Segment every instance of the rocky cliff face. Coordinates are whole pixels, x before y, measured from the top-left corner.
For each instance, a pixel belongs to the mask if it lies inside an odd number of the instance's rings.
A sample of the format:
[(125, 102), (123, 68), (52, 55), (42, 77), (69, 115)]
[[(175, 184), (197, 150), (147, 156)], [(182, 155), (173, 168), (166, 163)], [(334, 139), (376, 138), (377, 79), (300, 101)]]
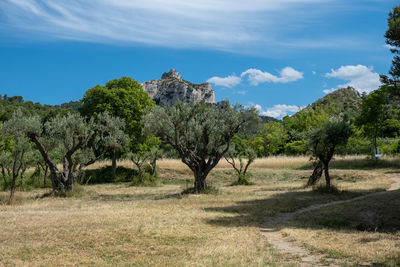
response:
[(197, 84), (193, 84), (187, 81), (183, 80), (181, 76), (178, 72), (172, 69), (168, 72), (162, 74), (161, 80), (154, 80), (148, 81), (141, 83), (143, 88), (158, 105), (167, 106), (171, 106), (175, 104), (180, 101), (186, 102), (193, 101), (198, 102), (215, 103), (215, 97), (213, 89), (209, 83)]

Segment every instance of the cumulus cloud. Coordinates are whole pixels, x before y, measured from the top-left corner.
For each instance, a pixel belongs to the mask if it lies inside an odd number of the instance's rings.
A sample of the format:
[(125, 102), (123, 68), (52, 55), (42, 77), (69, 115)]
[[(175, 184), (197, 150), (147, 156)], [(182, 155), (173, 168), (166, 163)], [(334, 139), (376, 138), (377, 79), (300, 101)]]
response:
[(230, 88), (239, 84), (240, 84), (242, 78), (232, 75), (229, 76), (225, 77), (219, 77), (215, 76), (208, 79), (207, 82), (211, 83), (217, 86), (221, 86)]
[(260, 115), (272, 117), (277, 118), (281, 118), (288, 115), (290, 113), (292, 114), (302, 109), (302, 107), (297, 106), (293, 105), (279, 104), (272, 106), (274, 107), (267, 108), (265, 111), (259, 104), (255, 104), (254, 106), (259, 113)]
[(342, 66), (336, 70), (332, 69), (331, 72), (325, 74), (326, 77), (331, 78), (335, 78), (343, 80), (348, 82), (345, 84), (338, 85), (337, 88), (341, 88), (350, 86), (354, 88), (360, 92), (364, 92), (368, 93), (376, 89), (381, 85), (380, 80), (379, 74), (374, 72), (372, 67), (367, 67), (363, 65), (349, 65), (345, 66)]
[(303, 72), (298, 71), (291, 67), (286, 67), (279, 71), (279, 76), (253, 68), (248, 69), (241, 73), (240, 77), (232, 75), (225, 77), (221, 77), (215, 76), (208, 79), (207, 82), (211, 83), (218, 86), (228, 87), (230, 88), (239, 84), (243, 81), (241, 80), (247, 77), (247, 78), (251, 85), (257, 86), (261, 83), (271, 82), (274, 83), (284, 83), (293, 82), (303, 78)]
[(255, 85), (256, 86), (261, 83), (269, 82), (276, 83), (286, 83), (296, 81), (300, 79), (303, 79), (303, 73), (296, 70), (291, 67), (285, 67), (279, 72), (279, 76), (274, 75), (268, 72), (264, 72), (260, 70), (252, 68), (249, 69), (243, 72), (241, 75), (242, 78), (246, 76), (247, 76), (249, 81), (251, 85)]

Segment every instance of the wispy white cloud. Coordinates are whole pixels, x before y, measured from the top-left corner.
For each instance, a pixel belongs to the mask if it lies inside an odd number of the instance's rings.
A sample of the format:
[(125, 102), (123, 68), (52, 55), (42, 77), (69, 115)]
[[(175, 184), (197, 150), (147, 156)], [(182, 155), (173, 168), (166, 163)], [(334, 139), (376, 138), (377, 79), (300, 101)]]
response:
[[(277, 48), (286, 47), (290, 50), (294, 48), (306, 48), (349, 47), (357, 41), (354, 37), (326, 35), (320, 32), (311, 40), (294, 38), (290, 33), (294, 30), (301, 29), (315, 30), (315, 20), (326, 20), (322, 15), (325, 11), (334, 13), (333, 4), (340, 0), (250, 0), (246, 1), (238, 0), (171, 0), (167, 1), (157, 0), (136, 1), (116, 0), (56, 0), (0, 0), (0, 11), (10, 33), (21, 31), (32, 36), (55, 39), (68, 39), (95, 42), (108, 42), (120, 44), (141, 44), (172, 47), (204, 47), (229, 51), (243, 50), (256, 51), (266, 47), (273, 47)], [(331, 9), (327, 9), (326, 5), (332, 3)], [(284, 14), (285, 20), (280, 19)], [(286, 36), (292, 36), (289, 40)]]
[[(345, 84), (338, 85), (336, 89), (339, 88), (348, 87), (348, 86), (352, 87), (360, 92), (364, 92), (368, 93), (376, 89), (378, 89), (381, 84), (379, 74), (374, 72), (372, 67), (368, 67), (363, 65), (348, 65), (346, 66), (342, 66), (336, 70), (332, 69), (331, 72), (325, 74), (326, 77), (340, 79), (348, 82)], [(330, 93), (333, 89), (324, 90), (325, 93)]]
[(259, 113), (260, 115), (272, 117), (277, 118), (281, 118), (290, 114), (297, 112), (303, 108), (295, 105), (278, 104), (266, 109), (263, 109), (260, 104), (255, 104), (254, 106)]
[(230, 88), (237, 85), (241, 83), (241, 78), (233, 75), (229, 75), (231, 76), (223, 77), (219, 77), (215, 76), (208, 79), (207, 82), (211, 83), (217, 86), (221, 86)]
[(248, 81), (249, 79), (251, 85), (255, 85), (256, 86), (261, 83), (269, 82), (276, 83), (284, 83), (293, 82), (303, 78), (303, 73), (296, 70), (291, 67), (285, 67), (279, 72), (279, 76), (274, 75), (268, 72), (264, 72), (260, 70), (252, 68), (245, 71), (241, 74), (242, 78), (246, 76), (248, 76)]

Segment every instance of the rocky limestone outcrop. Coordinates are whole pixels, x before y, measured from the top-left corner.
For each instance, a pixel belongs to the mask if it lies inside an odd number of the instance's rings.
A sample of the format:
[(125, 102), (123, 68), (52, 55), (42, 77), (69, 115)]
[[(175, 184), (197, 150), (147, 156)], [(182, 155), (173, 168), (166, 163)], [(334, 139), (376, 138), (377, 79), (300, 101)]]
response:
[(215, 103), (215, 98), (214, 91), (212, 87), (209, 83), (197, 84), (193, 84), (187, 81), (182, 79), (180, 73), (173, 69), (168, 72), (162, 74), (161, 80), (152, 80), (141, 83), (143, 88), (158, 105), (167, 106), (171, 106), (181, 101), (186, 102), (193, 101), (198, 102)]

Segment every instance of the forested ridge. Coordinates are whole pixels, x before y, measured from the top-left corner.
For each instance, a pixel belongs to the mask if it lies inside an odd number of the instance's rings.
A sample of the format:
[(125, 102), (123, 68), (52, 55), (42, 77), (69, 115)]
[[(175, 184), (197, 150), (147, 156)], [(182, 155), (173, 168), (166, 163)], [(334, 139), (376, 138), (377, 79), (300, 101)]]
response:
[[(309, 129), (314, 128), (321, 124), (330, 117), (339, 117), (349, 122), (353, 126), (354, 131), (347, 146), (340, 149), (341, 153), (348, 154), (371, 154), (373, 149), (360, 127), (356, 128), (356, 120), (361, 114), (363, 99), (367, 98), (367, 94), (361, 94), (353, 88), (348, 87), (336, 90), (315, 101), (293, 115), (284, 117), (281, 120), (266, 116), (260, 116), (260, 121), (258, 127), (250, 129), (255, 134), (250, 142), (251, 142), (259, 157), (282, 154), (291, 155), (307, 154), (305, 134)], [(5, 94), (0, 100), (0, 120), (3, 122), (11, 118), (12, 113), (20, 109), (24, 115), (32, 115), (36, 114), (46, 120), (59, 114), (64, 114), (78, 112), (83, 104), (83, 100), (72, 101), (58, 105), (51, 105), (36, 103), (24, 100), (22, 96), (15, 96), (9, 97)], [(388, 94), (382, 105), (382, 117), (380, 133), (377, 135), (379, 146), (382, 152), (386, 154), (395, 154), (398, 149), (397, 140), (400, 134), (400, 99), (398, 95)]]

